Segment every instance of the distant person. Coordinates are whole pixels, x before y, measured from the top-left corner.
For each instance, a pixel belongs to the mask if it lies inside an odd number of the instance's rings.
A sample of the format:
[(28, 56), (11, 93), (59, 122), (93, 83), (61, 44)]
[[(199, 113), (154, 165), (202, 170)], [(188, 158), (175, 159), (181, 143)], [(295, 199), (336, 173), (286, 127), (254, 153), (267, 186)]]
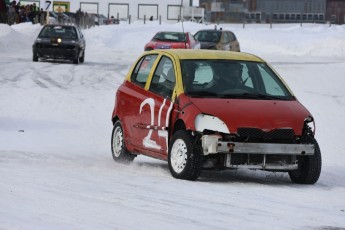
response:
[(33, 11), (39, 11), (39, 9), (36, 5), (36, 3), (33, 3), (32, 6)]
[(83, 29), (84, 27), (84, 29), (88, 29), (89, 25), (89, 16), (87, 12), (85, 12), (83, 17), (84, 21), (83, 19), (84, 25)]
[(56, 11), (58, 14), (58, 23), (61, 24), (63, 23), (63, 14), (62, 16), (63, 11), (62, 7), (59, 5), (56, 10)]
[(1, 0), (0, 3), (0, 23), (7, 23), (6, 15), (7, 13), (6, 14), (7, 10), (6, 5), (4, 0)]
[(223, 65), (222, 74), (219, 80), (218, 88), (221, 92), (225, 91), (229, 89), (239, 89), (243, 87), (243, 81), (242, 77), (243, 67), (241, 64), (237, 63), (231, 63), (233, 64), (228, 64), (224, 66)]
[(10, 3), (7, 16), (8, 17), (7, 21), (8, 19), (8, 24), (11, 25), (13, 25), (15, 23), (16, 13), (15, 7), (12, 3), (11, 5)]
[(110, 19), (106, 22), (109, 22), (106, 24), (114, 24), (114, 20), (115, 20), (114, 16), (112, 15)]
[(42, 7), (39, 12), (39, 21), (42, 26), (45, 22), (46, 14), (43, 9)]
[(76, 12), (76, 24), (79, 28), (80, 27), (81, 13), (81, 9), (79, 8)]

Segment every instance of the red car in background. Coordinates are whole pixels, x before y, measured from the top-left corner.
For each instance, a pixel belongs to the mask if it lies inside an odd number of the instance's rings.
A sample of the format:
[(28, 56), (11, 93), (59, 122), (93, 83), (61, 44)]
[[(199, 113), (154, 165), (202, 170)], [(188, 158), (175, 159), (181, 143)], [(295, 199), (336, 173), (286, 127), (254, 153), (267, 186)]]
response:
[(194, 37), (190, 32), (157, 32), (151, 40), (151, 41), (146, 44), (144, 50), (146, 51), (158, 49), (200, 49), (200, 43)]

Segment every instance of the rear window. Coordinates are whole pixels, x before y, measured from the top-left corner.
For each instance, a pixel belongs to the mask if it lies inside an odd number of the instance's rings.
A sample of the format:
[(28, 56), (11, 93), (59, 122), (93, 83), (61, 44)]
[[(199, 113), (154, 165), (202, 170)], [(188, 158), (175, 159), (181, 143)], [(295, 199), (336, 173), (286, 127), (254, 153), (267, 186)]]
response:
[(73, 27), (55, 26), (47, 26), (43, 28), (39, 35), (40, 38), (47, 38), (58, 37), (68, 39), (76, 39), (77, 37), (77, 32), (75, 28)]
[(219, 42), (219, 41), (221, 37), (221, 33), (222, 32), (214, 30), (216, 31), (200, 31), (196, 33), (194, 37), (199, 41), (204, 42), (215, 42), (215, 43)]
[(178, 32), (159, 32), (161, 33), (157, 33), (152, 40), (157, 41), (167, 41), (178, 42), (182, 42), (186, 41), (186, 37), (184, 33)]

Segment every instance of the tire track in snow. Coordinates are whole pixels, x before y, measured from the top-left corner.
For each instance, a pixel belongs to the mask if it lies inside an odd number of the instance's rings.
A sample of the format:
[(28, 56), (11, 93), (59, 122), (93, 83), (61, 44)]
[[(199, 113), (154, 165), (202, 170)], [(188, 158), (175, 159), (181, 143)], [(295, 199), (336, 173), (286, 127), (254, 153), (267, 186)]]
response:
[[(36, 68), (31, 67), (31, 68), (33, 71), (32, 77), (31, 77), (34, 82), (39, 86), (43, 88), (49, 88), (47, 84), (43, 83), (43, 80), (51, 85), (61, 89), (67, 89), (61, 85), (61, 84), (54, 80), (50, 77), (49, 78), (49, 74), (47, 74)], [(36, 76), (38, 77), (35, 77)]]

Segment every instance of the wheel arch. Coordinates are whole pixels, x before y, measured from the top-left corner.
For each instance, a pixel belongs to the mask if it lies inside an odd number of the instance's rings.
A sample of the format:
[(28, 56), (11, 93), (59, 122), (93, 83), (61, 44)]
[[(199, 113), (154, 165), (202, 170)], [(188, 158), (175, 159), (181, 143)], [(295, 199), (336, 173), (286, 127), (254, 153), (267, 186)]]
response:
[(116, 121), (120, 120), (118, 116), (117, 115), (113, 117), (112, 118), (111, 120), (113, 125), (114, 125)]
[(178, 119), (174, 124), (174, 126), (171, 133), (170, 133), (172, 137), (173, 135), (173, 134), (180, 130), (186, 130), (186, 126), (184, 121), (182, 119)]

